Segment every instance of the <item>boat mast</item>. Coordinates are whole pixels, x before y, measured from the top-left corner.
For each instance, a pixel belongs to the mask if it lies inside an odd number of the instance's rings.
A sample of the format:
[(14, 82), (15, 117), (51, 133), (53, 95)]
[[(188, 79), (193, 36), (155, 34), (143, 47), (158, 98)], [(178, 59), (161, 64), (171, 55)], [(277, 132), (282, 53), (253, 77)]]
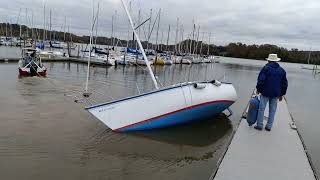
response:
[(152, 17), (152, 11), (154, 10), (150, 9), (150, 17), (148, 31), (147, 47), (147, 51), (149, 48), (149, 42), (151, 35), (151, 31)]
[(73, 43), (72, 36), (72, 34), (70, 32), (70, 25), (68, 25), (68, 30), (69, 38), (69, 42)]
[(44, 17), (43, 21), (44, 19), (43, 24), (44, 22), (43, 27), (44, 25), (43, 34), (43, 43), (45, 40), (45, 33), (46, 25), (45, 27), (46, 22), (46, 18), (45, 11), (46, 7), (45, 6), (46, 6), (44, 1), (44, 13), (43, 19)]
[(95, 23), (96, 27), (96, 32), (95, 43), (95, 47), (97, 47), (97, 43), (98, 33), (98, 22), (99, 12), (99, 8), (100, 6), (98, 2), (98, 7), (96, 17), (96, 25)]
[(64, 18), (64, 43), (66, 39), (66, 15)]
[(156, 40), (156, 44), (155, 48), (156, 52), (155, 59), (155, 63), (157, 63), (158, 55), (158, 40), (159, 32), (160, 24), (160, 20), (161, 8), (158, 13), (158, 22), (157, 27)]
[(197, 54), (198, 50), (197, 51), (199, 40), (199, 36), (200, 30), (200, 26), (199, 24), (198, 29), (196, 36), (197, 37), (196, 41), (194, 45), (195, 46), (193, 50), (193, 54)]
[(28, 37), (28, 11), (26, 7), (25, 11), (26, 9), (26, 37)]
[(31, 28), (32, 39), (35, 40), (34, 35), (34, 23), (33, 18), (34, 14), (33, 13), (33, 9), (32, 11), (32, 17), (31, 22), (31, 26), (32, 30)]
[[(160, 25), (161, 14), (161, 10), (160, 8), (159, 12), (158, 16), (159, 14), (158, 21), (157, 29), (156, 40), (156, 51), (158, 51), (158, 40)], [(157, 52), (156, 53), (157, 55)]]
[(11, 43), (11, 47), (12, 45), (12, 40), (13, 36), (12, 29), (12, 24), (14, 23), (10, 22), (10, 29)]
[(49, 35), (50, 37), (49, 38), (51, 43), (52, 39), (52, 28), (51, 15), (51, 8), (50, 10), (50, 17), (49, 22), (50, 20), (49, 28), (50, 32)]
[(167, 37), (166, 50), (167, 52), (169, 48), (168, 45), (169, 47), (169, 42), (170, 34), (171, 26), (169, 25)]
[(112, 48), (114, 46), (114, 42), (112, 41), (114, 41), (113, 36), (114, 31), (113, 33), (114, 29), (114, 15), (112, 15), (112, 21), (111, 34), (111, 42)]
[[(129, 46), (130, 36), (130, 23), (128, 20), (128, 27), (127, 25), (128, 30), (127, 35), (127, 44), (126, 48), (127, 48), (125, 52), (127, 53), (127, 50)], [(130, 10), (131, 12), (131, 0), (129, 3)]]
[(7, 30), (8, 26), (7, 28), (8, 24), (8, 21), (6, 21), (6, 27), (5, 25), (6, 29), (5, 32), (6, 30), (6, 39), (8, 36), (8, 28)]
[(211, 37), (211, 33), (210, 31), (209, 35), (208, 48), (207, 55), (209, 58), (210, 48), (210, 41)]
[[(184, 43), (185, 45), (184, 38), (184, 28), (182, 23), (181, 27), (181, 31), (180, 29), (181, 33), (181, 43), (179, 43), (179, 52), (181, 53), (184, 48)], [(187, 51), (184, 50), (183, 52), (185, 53)]]
[(127, 6), (124, 1), (125, 0), (121, 0), (123, 6), (125, 10), (131, 25), (134, 35), (135, 35), (138, 42), (138, 44), (140, 48), (146, 64), (148, 69), (153, 82), (156, 89), (159, 89), (158, 84), (155, 77), (150, 65), (150, 62), (148, 60), (143, 47), (141, 43), (140, 38), (135, 30), (131, 16), (127, 8)]
[(313, 48), (310, 48), (308, 56), (308, 64), (310, 64), (311, 53), (311, 49)]
[(20, 34), (19, 32), (20, 40), (22, 35), (22, 30), (21, 23), (19, 23), (19, 21), (21, 13), (21, 8), (20, 8), (18, 17), (17, 22), (17, 24), (21, 25), (20, 26)]
[(178, 39), (179, 25), (179, 18), (177, 18), (177, 23), (176, 30), (175, 43), (175, 54), (177, 54), (178, 49), (177, 45)]
[(189, 52), (190, 50), (190, 56), (192, 54), (192, 50), (194, 37), (195, 29), (196, 28), (194, 23), (194, 19), (193, 21), (193, 25), (192, 38), (190, 43), (190, 47)]
[(161, 51), (163, 51), (163, 42), (164, 34), (162, 30), (161, 35), (160, 48)]
[(91, 57), (92, 41), (93, 37), (94, 23), (94, 4), (92, 0), (92, 13), (91, 26), (90, 33), (89, 48), (89, 56), (87, 68), (87, 75), (86, 79), (85, 92), (82, 96), (89, 97), (88, 88), (88, 84), (90, 72), (90, 65)]
[(204, 36), (204, 31), (202, 34), (201, 43), (199, 55), (201, 58), (203, 46)]
[[(136, 24), (140, 25), (141, 21), (141, 9), (139, 9), (138, 16), (138, 23)], [(140, 34), (141, 31), (139, 27), (138, 29), (138, 36), (140, 37), (141, 32)], [(136, 50), (138, 50), (137, 45), (138, 47), (137, 42), (137, 40), (136, 43)]]

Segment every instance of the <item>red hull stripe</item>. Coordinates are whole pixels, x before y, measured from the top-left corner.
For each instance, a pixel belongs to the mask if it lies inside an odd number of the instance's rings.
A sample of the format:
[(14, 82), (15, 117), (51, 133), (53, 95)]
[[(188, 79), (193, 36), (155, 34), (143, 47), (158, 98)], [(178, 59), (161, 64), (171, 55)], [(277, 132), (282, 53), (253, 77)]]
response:
[(118, 132), (122, 132), (120, 131), (126, 128), (140, 124), (142, 124), (146, 122), (154, 120), (162, 117), (171, 115), (182, 111), (194, 108), (201, 106), (212, 104), (219, 103), (234, 103), (234, 101), (226, 100), (217, 100), (219, 101), (215, 101), (207, 102), (191, 106), (178, 110), (168, 113), (151, 118), (146, 120), (140, 121), (136, 123), (119, 128), (114, 130), (114, 131)]

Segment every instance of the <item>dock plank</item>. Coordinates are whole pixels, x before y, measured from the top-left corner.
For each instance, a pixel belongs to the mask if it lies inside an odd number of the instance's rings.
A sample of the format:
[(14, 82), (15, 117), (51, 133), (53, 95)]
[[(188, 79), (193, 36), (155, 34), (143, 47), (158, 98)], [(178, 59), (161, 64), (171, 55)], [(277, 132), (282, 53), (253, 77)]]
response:
[(253, 179), (266, 180), (274, 179), (272, 180), (315, 180), (316, 178), (312, 168), (310, 164), (302, 142), (297, 131), (291, 128), (292, 119), (289, 112), (286, 101), (283, 101), (278, 103), (277, 111), (273, 128), (271, 132), (264, 131), (256, 131), (253, 127), (249, 127), (245, 119), (242, 120), (224, 157), (215, 175), (214, 180), (249, 180)]

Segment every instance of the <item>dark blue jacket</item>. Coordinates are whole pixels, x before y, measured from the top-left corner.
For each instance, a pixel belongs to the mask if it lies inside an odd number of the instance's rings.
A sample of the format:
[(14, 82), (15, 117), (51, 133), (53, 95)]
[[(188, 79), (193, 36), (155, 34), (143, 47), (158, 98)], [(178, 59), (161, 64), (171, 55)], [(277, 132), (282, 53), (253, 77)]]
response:
[(277, 97), (284, 96), (286, 93), (288, 85), (288, 83), (285, 70), (277, 63), (275, 62), (268, 62), (270, 63), (266, 64), (260, 72), (258, 78), (257, 86), (256, 87), (258, 92), (262, 94), (263, 96), (272, 98)]

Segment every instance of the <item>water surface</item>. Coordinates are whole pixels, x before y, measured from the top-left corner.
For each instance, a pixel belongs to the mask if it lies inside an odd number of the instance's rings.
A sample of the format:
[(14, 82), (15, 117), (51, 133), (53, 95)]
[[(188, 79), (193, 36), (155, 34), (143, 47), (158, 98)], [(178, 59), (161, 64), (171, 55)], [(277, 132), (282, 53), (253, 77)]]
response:
[[(221, 64), (177, 65), (153, 68), (163, 86), (186, 81), (218, 79), (233, 82), (238, 93), (239, 99), (232, 107), (234, 114), (228, 119), (224, 114), (199, 123), (153, 131), (123, 134), (115, 133), (84, 110), (85, 106), (92, 104), (109, 101), (149, 91), (154, 88), (145, 67), (92, 67), (90, 75), (89, 91), (93, 93), (90, 99), (85, 100), (81, 97), (84, 87), (86, 72), (86, 65), (73, 63), (46, 63), (48, 70), (48, 78), (31, 77), (27, 78), (18, 78), (17, 65), (13, 63), (5, 64), (0, 64), (0, 160), (0, 179), (138, 179), (208, 179), (215, 168), (225, 149), (247, 103), (254, 87), (258, 73), (265, 62), (239, 59), (220, 58)], [(310, 152), (317, 169), (320, 170), (320, 160), (319, 141), (315, 138), (320, 135), (317, 130), (319, 126), (317, 104), (320, 98), (316, 91), (320, 88), (318, 76), (313, 76), (310, 71), (301, 69), (298, 64), (283, 64), (287, 71), (289, 80), (288, 101), (290, 110), (296, 121)]]

